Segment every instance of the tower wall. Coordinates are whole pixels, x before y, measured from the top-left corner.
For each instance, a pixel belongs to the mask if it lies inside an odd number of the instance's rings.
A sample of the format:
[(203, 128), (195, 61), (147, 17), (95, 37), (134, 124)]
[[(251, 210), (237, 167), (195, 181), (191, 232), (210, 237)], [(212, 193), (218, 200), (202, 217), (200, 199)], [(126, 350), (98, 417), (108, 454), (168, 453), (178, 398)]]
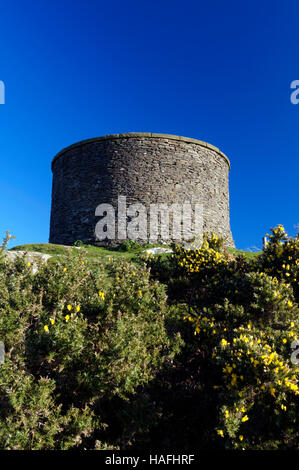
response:
[(194, 139), (171, 135), (144, 133), (129, 133), (104, 136), (76, 143), (61, 151), (53, 160), (52, 165), (53, 177), (50, 234), (50, 243), (71, 244), (77, 239), (89, 243), (96, 243), (95, 228), (99, 218), (95, 216), (95, 208), (102, 203), (109, 203), (116, 207), (119, 195), (126, 196), (127, 204), (142, 203), (148, 208), (150, 204), (161, 203), (171, 204), (187, 202), (203, 204), (203, 231), (216, 233), (225, 238), (227, 246), (234, 246), (229, 219), (229, 160), (219, 149), (207, 143)]

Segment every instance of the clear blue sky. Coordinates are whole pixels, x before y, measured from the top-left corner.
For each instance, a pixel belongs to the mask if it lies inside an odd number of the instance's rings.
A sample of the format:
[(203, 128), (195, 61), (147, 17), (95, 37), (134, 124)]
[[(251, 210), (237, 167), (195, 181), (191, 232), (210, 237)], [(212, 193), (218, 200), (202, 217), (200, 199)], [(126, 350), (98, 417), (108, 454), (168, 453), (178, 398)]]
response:
[(153, 0), (149, 2), (134, 1), (52, 0), (17, 0), (13, 2), (0, 2), (0, 78), (6, 85), (6, 103), (0, 106), (0, 238), (8, 228), (17, 238), (9, 245), (48, 242), (52, 177), (50, 166), (52, 158), (60, 149), (79, 140), (106, 134), (137, 131), (176, 134), (207, 141), (220, 148), (231, 160), (230, 185), (231, 227), (238, 248), (260, 247), (262, 237), (272, 225), (283, 224), (290, 235), (294, 235), (299, 221), (298, 206), (299, 106), (290, 102), (290, 82), (299, 78), (299, 0), (203, 1)]

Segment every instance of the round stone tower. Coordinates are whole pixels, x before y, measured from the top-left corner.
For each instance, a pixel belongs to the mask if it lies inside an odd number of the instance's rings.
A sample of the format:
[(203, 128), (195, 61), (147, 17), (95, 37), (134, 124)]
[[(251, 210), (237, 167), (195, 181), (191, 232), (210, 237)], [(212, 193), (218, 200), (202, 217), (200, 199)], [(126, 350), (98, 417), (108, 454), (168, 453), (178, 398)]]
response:
[[(52, 162), (53, 177), (50, 234), (50, 243), (69, 245), (78, 240), (93, 244), (100, 241), (96, 227), (109, 204), (116, 209), (111, 221), (116, 224), (115, 239), (116, 243), (129, 238), (124, 228), (125, 219), (132, 220), (127, 214), (120, 214), (119, 197), (122, 196), (122, 208), (133, 204), (139, 215), (142, 211), (138, 205), (142, 205), (148, 212), (146, 216), (149, 222), (151, 206), (156, 205), (181, 205), (190, 203), (192, 220), (200, 212), (202, 232), (213, 232), (224, 238), (227, 246), (234, 246), (229, 219), (229, 174), (230, 164), (228, 158), (217, 148), (200, 140), (172, 135), (149, 133), (127, 133), (108, 135), (78, 142), (64, 149), (56, 155)], [(152, 241), (148, 223), (146, 230), (148, 241)], [(196, 205), (203, 210), (197, 213), (194, 209)], [(122, 225), (119, 236), (117, 230), (121, 221)], [(100, 240), (111, 245), (111, 240)], [(158, 236), (158, 241), (164, 241), (162, 236)], [(96, 211), (99, 205), (103, 208)]]

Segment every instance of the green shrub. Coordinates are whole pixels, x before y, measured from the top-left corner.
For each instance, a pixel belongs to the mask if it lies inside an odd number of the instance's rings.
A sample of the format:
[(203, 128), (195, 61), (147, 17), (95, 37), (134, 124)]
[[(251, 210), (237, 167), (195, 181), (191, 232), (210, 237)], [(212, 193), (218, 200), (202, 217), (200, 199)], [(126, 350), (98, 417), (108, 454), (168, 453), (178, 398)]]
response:
[(256, 258), (256, 267), (260, 272), (264, 272), (279, 280), (283, 280), (292, 286), (297, 302), (299, 302), (299, 232), (294, 238), (288, 237), (283, 226), (279, 225), (276, 227), (271, 229), (271, 235), (267, 234), (269, 240), (263, 252)]
[(0, 255), (0, 338), (5, 343), (6, 361), (0, 368), (0, 449), (64, 449), (81, 447), (87, 445), (91, 448), (111, 448), (110, 444), (95, 439), (104, 424), (101, 420), (101, 404), (117, 397), (126, 400), (141, 386), (153, 379), (165, 362), (171, 361), (181, 344), (180, 335), (170, 335), (166, 328), (169, 311), (163, 286), (150, 279), (148, 270), (144, 267), (139, 268), (123, 261), (115, 262), (111, 260), (106, 272), (102, 266), (93, 272), (81, 252), (69, 256), (66, 261), (44, 264), (40, 263), (36, 275), (32, 271), (32, 266), (21, 257), (12, 263)]
[(0, 447), (6, 449), (142, 449), (177, 450), (191, 452), (195, 449), (299, 449), (298, 416), (298, 366), (292, 355), (294, 342), (299, 336), (298, 273), (299, 258), (298, 237), (288, 237), (282, 226), (273, 229), (267, 245), (261, 254), (251, 259), (231, 254), (226, 251), (221, 240), (213, 236), (205, 238), (202, 246), (193, 251), (175, 245), (173, 256), (149, 257), (146, 266), (135, 266), (122, 260), (114, 261), (109, 257), (106, 264), (94, 266), (85, 256), (83, 249), (56, 263), (40, 264), (36, 275), (23, 258), (9, 264), (0, 252), (0, 338), (6, 345), (6, 362), (0, 369)]
[(8, 358), (0, 371), (1, 378), (0, 395), (1, 410), (0, 419), (0, 437), (1, 449), (30, 450), (41, 450), (58, 448), (64, 450), (76, 447), (81, 444), (83, 438), (89, 436), (96, 426), (101, 426), (91, 409), (87, 407), (83, 409), (70, 405), (64, 411), (62, 403), (57, 402), (55, 381), (45, 377), (36, 378), (25, 370), (24, 364), (15, 362), (17, 361)]
[(139, 249), (142, 248), (142, 245), (139, 243), (132, 240), (125, 240), (120, 244), (118, 249), (122, 252), (129, 252), (141, 250)]
[[(207, 240), (198, 250), (185, 250), (177, 246), (174, 255), (177, 265), (175, 272), (178, 278), (184, 279), (186, 288), (180, 299), (185, 301), (185, 321), (193, 325), (194, 336), (182, 329), (188, 348), (188, 363), (193, 363), (192, 370), (194, 375), (194, 363), (199, 374), (193, 386), (198, 388), (198, 404), (193, 402), (194, 416), (202, 415), (204, 406), (208, 409), (215, 406), (210, 416), (196, 422), (191, 416), (193, 430), (198, 426), (197, 434), (205, 434), (202, 445), (220, 448), (255, 449), (299, 448), (298, 422), (298, 365), (291, 361), (292, 343), (299, 338), (299, 309), (296, 300), (296, 290), (298, 275), (298, 237), (292, 239), (285, 237), (281, 245), (283, 229), (273, 229), (273, 235), (264, 251), (256, 260), (248, 261), (241, 257), (233, 258), (220, 251)], [(199, 385), (204, 380), (204, 387)], [(287, 263), (286, 269), (281, 269)]]

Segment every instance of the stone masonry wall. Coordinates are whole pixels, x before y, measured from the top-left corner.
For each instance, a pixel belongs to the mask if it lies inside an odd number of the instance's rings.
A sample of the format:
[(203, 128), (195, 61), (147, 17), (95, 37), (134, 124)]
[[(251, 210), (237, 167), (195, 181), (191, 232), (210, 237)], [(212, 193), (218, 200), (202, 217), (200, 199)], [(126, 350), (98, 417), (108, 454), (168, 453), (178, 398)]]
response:
[(227, 246), (234, 246), (229, 220), (229, 195), (228, 180), (230, 164), (226, 156), (216, 147), (201, 141), (178, 136), (144, 133), (131, 133), (105, 136), (76, 143), (61, 151), (52, 162), (53, 177), (50, 234), (50, 243), (71, 244), (76, 240), (92, 243), (96, 242), (94, 230), (99, 218), (95, 216), (95, 208), (102, 203), (111, 203), (116, 209), (118, 196), (127, 196), (127, 205), (136, 202), (145, 204), (147, 208), (154, 203), (182, 203), (187, 200), (193, 203), (203, 204), (203, 231), (216, 233), (225, 238)]

